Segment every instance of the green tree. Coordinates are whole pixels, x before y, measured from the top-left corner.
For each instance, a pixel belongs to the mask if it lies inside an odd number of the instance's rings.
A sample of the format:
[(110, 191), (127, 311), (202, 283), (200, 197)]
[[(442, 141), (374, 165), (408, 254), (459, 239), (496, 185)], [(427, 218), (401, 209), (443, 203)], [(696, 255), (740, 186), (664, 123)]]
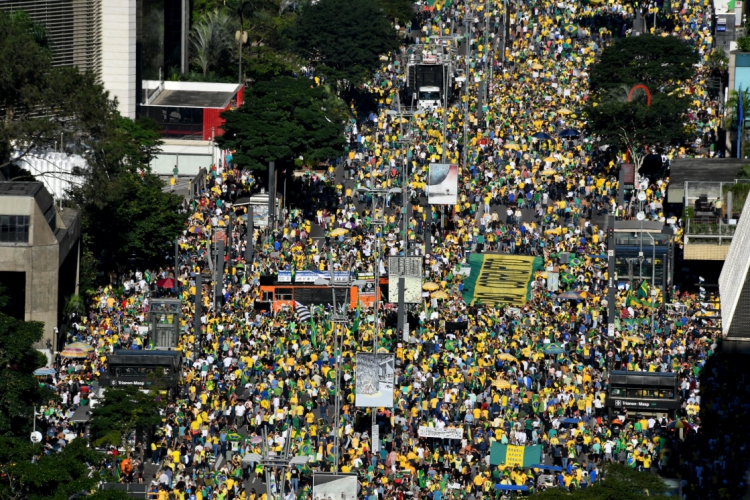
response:
[(0, 438), (0, 500), (43, 500), (54, 499), (67, 500), (77, 494), (81, 500), (87, 499), (112, 500), (125, 500), (129, 498), (125, 491), (116, 491), (90, 494), (97, 488), (99, 482), (113, 479), (97, 469), (104, 459), (104, 455), (87, 447), (85, 440), (80, 438), (73, 440), (58, 453), (46, 455), (42, 452), (42, 446), (30, 444), (26, 438)]
[(164, 406), (163, 401), (155, 391), (144, 392), (135, 386), (126, 386), (122, 388), (108, 388), (105, 393), (104, 401), (92, 410), (90, 423), (93, 442), (97, 445), (121, 445), (131, 432), (142, 429), (147, 429), (161, 423), (162, 419), (160, 411)]
[(725, 110), (725, 119), (724, 126), (728, 129), (737, 127), (737, 122), (739, 114), (739, 110), (740, 100), (742, 100), (743, 110), (743, 114), (747, 117), (749, 111), (748, 106), (750, 106), (750, 89), (744, 89), (741, 94), (735, 90), (730, 90), (726, 102), (724, 106)]
[(199, 67), (205, 77), (211, 68), (216, 66), (217, 62), (224, 56), (226, 52), (231, 50), (233, 36), (232, 21), (226, 9), (214, 9), (201, 17), (191, 30), (189, 39), (190, 47), (191, 61)]
[(709, 54), (708, 63), (713, 70), (717, 70), (724, 73), (728, 68), (728, 58), (723, 48), (719, 47), (715, 47)]
[(656, 500), (664, 500), (667, 487), (663, 481), (656, 475), (645, 472), (641, 472), (620, 464), (608, 464), (603, 467), (602, 474), (603, 479), (595, 484), (584, 489), (575, 489), (572, 493), (558, 489), (550, 489), (530, 496), (535, 500), (640, 500), (646, 498)]
[(399, 48), (399, 40), (397, 34), (377, 0), (322, 0), (303, 9), (290, 33), (290, 37), (297, 52), (316, 66), (318, 71), (328, 77), (340, 89), (350, 85), (355, 86), (366, 80), (381, 64), (379, 57)]
[(378, 0), (385, 12), (386, 16), (390, 19), (397, 19), (402, 25), (411, 20), (415, 13), (414, 10), (414, 0)]
[[(45, 356), (34, 348), (35, 344), (41, 341), (43, 334), (43, 323), (22, 321), (0, 311), (0, 436), (22, 436), (27, 438), (32, 429), (33, 415), (33, 405), (41, 403), (44, 397), (52, 394), (41, 389), (33, 374), (34, 370), (47, 364)], [(6, 307), (8, 300), (0, 288), (0, 308)]]
[(614, 146), (618, 151), (628, 151), (639, 169), (646, 152), (644, 146), (661, 147), (677, 144), (689, 138), (690, 132), (684, 125), (684, 116), (689, 102), (688, 98), (660, 93), (653, 96), (650, 107), (641, 101), (630, 102), (613, 99), (595, 103), (584, 108), (591, 128), (601, 139), (604, 143)]
[(302, 155), (307, 162), (315, 162), (335, 157), (342, 153), (345, 143), (342, 132), (342, 122), (346, 116), (342, 104), (323, 86), (315, 86), (311, 80), (281, 76), (268, 81), (261, 81), (246, 89), (245, 101), (240, 108), (221, 114), (226, 120), (223, 135), (216, 140), (221, 148), (236, 150), (233, 161), (241, 167), (259, 170), (266, 170), (268, 161), (278, 161), (291, 165), (295, 159)]
[(32, 22), (26, 13), (18, 11), (13, 13), (0, 12), (0, 169), (9, 165), (14, 144), (18, 149), (15, 155), (20, 158), (39, 148), (52, 147), (60, 138), (62, 133), (67, 139), (66, 143), (89, 143), (102, 131), (101, 126), (114, 107), (92, 73), (81, 73), (75, 68), (51, 68), (52, 57), (43, 28)]
[(595, 93), (625, 85), (629, 87), (639, 84), (647, 86), (652, 93), (663, 91), (659, 87), (673, 87), (675, 82), (687, 80), (695, 74), (694, 65), (699, 62), (699, 56), (690, 43), (679, 38), (668, 36), (642, 35), (637, 37), (620, 38), (605, 47), (598, 62), (592, 66), (589, 78), (591, 91)]
[[(645, 146), (660, 148), (681, 143), (690, 138), (691, 130), (684, 125), (684, 119), (690, 100), (677, 91), (678, 83), (691, 77), (695, 70), (693, 65), (698, 62), (698, 55), (688, 43), (674, 37), (644, 35), (617, 40), (605, 48), (599, 61), (592, 66), (590, 74), (591, 99), (584, 109), (591, 131), (605, 142), (620, 151), (627, 151), (639, 169), (646, 154)], [(630, 100), (630, 89), (639, 84), (646, 85), (651, 95), (650, 106), (645, 91), (637, 90)]]
[[(173, 246), (174, 240), (184, 228), (186, 215), (178, 213), (181, 203), (180, 196), (162, 191), (165, 183), (149, 171), (141, 176), (128, 172), (123, 172), (107, 184), (109, 196), (106, 202), (100, 202), (94, 197), (88, 197), (82, 193), (81, 203), (84, 229), (91, 235), (91, 248), (104, 271), (116, 271), (119, 275), (130, 265), (143, 263), (154, 265), (164, 259)], [(87, 185), (84, 190), (92, 188)]]
[(150, 171), (149, 163), (158, 152), (161, 141), (149, 122), (135, 122), (117, 115), (109, 123), (105, 137), (90, 148), (87, 157), (89, 167), (82, 185), (72, 188), (69, 193), (72, 199), (82, 210), (82, 224), (86, 239), (86, 248), (91, 251), (103, 271), (123, 272), (128, 265), (145, 263), (151, 265), (158, 264), (167, 255), (171, 255), (174, 240), (184, 228), (187, 214), (180, 214), (181, 198), (173, 193), (164, 192), (164, 182)]
[(739, 52), (750, 52), (750, 36), (745, 36), (743, 37), (739, 37), (737, 40)]

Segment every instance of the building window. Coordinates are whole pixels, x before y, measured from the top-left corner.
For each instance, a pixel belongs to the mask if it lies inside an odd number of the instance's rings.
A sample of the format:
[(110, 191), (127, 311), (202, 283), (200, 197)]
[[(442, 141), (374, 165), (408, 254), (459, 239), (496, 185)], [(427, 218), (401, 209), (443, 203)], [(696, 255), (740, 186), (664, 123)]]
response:
[(56, 211), (53, 203), (44, 214), (46, 222), (48, 223), (53, 233), (56, 231)]
[(29, 229), (30, 217), (28, 216), (14, 215), (0, 215), (0, 243), (28, 243), (29, 239)]

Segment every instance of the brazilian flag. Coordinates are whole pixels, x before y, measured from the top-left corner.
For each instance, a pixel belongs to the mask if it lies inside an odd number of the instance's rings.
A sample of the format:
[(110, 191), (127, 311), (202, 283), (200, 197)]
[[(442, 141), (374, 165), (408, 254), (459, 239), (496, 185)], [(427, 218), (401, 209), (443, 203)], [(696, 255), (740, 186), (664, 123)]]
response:
[(640, 305), (641, 301), (637, 298), (633, 296), (632, 290), (631, 290), (627, 292), (626, 303), (627, 308), (631, 306)]
[(576, 36), (578, 33), (578, 25), (572, 24), (568, 24), (563, 27), (563, 30), (567, 35), (572, 36)]
[(648, 284), (646, 280), (643, 280), (641, 283), (639, 288), (637, 292), (637, 297), (642, 299), (644, 298), (648, 298), (649, 296), (649, 288)]

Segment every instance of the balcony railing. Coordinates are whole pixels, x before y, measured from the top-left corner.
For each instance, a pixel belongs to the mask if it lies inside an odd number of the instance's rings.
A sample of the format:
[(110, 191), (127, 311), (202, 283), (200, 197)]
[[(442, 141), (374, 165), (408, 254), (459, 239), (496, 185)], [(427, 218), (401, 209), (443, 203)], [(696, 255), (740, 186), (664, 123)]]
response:
[(737, 227), (736, 224), (726, 224), (720, 219), (717, 221), (703, 221), (699, 219), (689, 218), (686, 221), (684, 237), (685, 244), (730, 244)]

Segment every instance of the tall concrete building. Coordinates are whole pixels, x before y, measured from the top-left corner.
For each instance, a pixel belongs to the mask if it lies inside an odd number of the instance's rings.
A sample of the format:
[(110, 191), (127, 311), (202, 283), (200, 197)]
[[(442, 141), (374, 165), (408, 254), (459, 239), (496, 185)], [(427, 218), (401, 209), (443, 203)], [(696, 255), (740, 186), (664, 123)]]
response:
[[(144, 100), (142, 89), (143, 72), (160, 73), (162, 79), (175, 68), (181, 72), (187, 71), (187, 37), (189, 29), (190, 0), (2, 0), (0, 10), (12, 11), (25, 10), (33, 20), (46, 28), (53, 53), (53, 66), (75, 66), (83, 71), (89, 70), (95, 73), (111, 96), (118, 100), (118, 109), (123, 116), (135, 119), (137, 105)], [(147, 74), (145, 78), (156, 79), (153, 75)]]
[(19, 319), (44, 322), (44, 336), (38, 348), (52, 352), (61, 347), (55, 331), (62, 318), (62, 311), (66, 298), (78, 292), (78, 282), (80, 262), (80, 213), (72, 209), (58, 210), (51, 196), (40, 182), (0, 182), (0, 283), (6, 289), (2, 292), (10, 299), (6, 309), (9, 314)]

